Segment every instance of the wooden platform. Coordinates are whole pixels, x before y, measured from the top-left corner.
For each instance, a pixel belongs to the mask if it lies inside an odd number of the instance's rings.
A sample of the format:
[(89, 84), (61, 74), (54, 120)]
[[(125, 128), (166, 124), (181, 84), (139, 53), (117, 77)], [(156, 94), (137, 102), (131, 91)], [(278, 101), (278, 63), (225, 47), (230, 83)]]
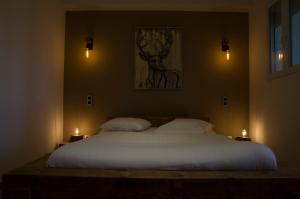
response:
[(47, 168), (46, 163), (48, 156), (38, 160), (25, 166), (7, 173), (3, 177), (3, 199), (75, 199), (79, 198), (90, 199), (96, 198), (107, 199), (197, 199), (203, 198), (206, 199), (214, 198), (221, 199), (229, 198), (236, 199), (258, 198), (293, 199), (300, 198), (300, 169), (283, 168), (276, 171), (184, 171), (118, 170), (82, 169), (69, 169)]

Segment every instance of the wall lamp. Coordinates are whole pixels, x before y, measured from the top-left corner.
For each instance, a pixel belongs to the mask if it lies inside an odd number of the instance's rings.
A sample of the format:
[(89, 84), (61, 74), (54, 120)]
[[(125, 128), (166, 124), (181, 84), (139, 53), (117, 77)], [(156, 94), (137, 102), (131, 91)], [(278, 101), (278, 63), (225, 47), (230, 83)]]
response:
[(222, 42), (222, 51), (226, 53), (226, 58), (228, 62), (230, 59), (230, 54), (229, 41), (227, 39), (223, 39)]
[(90, 54), (90, 51), (93, 50), (93, 39), (90, 37), (89, 36), (86, 40), (86, 58), (89, 58)]

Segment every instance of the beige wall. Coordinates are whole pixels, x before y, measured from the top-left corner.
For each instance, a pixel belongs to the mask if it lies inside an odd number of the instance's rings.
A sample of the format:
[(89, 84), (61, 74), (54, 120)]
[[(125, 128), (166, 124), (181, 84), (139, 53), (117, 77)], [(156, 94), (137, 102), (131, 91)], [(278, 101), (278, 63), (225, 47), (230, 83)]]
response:
[(268, 79), (267, 71), (268, 63), (268, 19), (267, 10), (269, 5), (268, 0), (257, 1), (250, 15), (250, 100), (250, 123), (251, 135), (257, 142), (264, 143), (271, 147), (277, 155), (280, 164), (300, 165), (300, 157), (298, 153), (300, 150), (300, 146), (298, 142), (300, 138), (300, 127), (299, 123), (300, 113), (300, 72), (289, 75), (273, 79)]
[[(208, 116), (217, 127), (217, 131), (229, 135), (238, 135), (243, 128), (248, 128), (249, 90), (248, 31), (248, 15), (241, 13), (174, 12), (120, 12), (101, 11), (97, 12), (68, 12), (66, 22), (65, 86), (64, 93), (64, 131), (66, 140), (76, 127), (80, 128), (83, 134), (89, 134), (97, 132), (101, 123), (109, 116), (133, 114), (162, 115), (187, 115), (192, 117), (203, 116)], [(134, 90), (134, 31), (136, 26), (163, 26), (165, 25), (181, 27), (183, 36), (183, 49), (184, 89), (180, 90), (158, 91), (144, 91)], [(85, 40), (89, 30), (94, 34), (94, 49), (90, 59), (85, 59)], [(224, 53), (221, 52), (221, 40), (224, 35), (230, 39), (232, 58), (230, 62), (226, 62)], [(90, 107), (86, 105), (85, 97), (91, 93), (94, 97), (94, 106)], [(229, 96), (229, 107), (222, 107), (222, 96)]]
[(56, 144), (61, 140), (62, 134), (63, 77), (64, 31), (64, 12), (60, 9), (57, 1), (20, 0), (11, 0), (7, 1), (0, 1), (0, 98), (0, 176), (4, 172), (41, 156), (53, 150)]

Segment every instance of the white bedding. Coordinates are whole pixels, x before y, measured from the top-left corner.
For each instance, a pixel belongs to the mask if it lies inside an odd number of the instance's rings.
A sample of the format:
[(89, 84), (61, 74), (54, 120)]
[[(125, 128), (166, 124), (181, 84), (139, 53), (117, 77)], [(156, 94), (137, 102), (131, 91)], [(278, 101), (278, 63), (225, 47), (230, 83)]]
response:
[(144, 132), (103, 132), (89, 138), (63, 146), (53, 152), (48, 161), (48, 167), (79, 168), (123, 169), (151, 169), (174, 170), (184, 170), (188, 169), (203, 170), (273, 170), (277, 168), (276, 159), (272, 151), (264, 145), (258, 144), (251, 142), (245, 142), (230, 140), (224, 136), (211, 133), (202, 134), (192, 133), (184, 133), (176, 132), (175, 134), (154, 132), (152, 128)]

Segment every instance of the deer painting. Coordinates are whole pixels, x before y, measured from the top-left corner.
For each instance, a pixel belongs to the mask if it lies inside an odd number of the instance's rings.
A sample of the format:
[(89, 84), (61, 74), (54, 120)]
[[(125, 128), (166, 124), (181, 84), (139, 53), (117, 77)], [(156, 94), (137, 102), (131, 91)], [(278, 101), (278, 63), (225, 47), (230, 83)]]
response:
[[(135, 38), (137, 53), (137, 58), (143, 61), (146, 68), (144, 71), (144, 78), (140, 78), (136, 84), (136, 88), (147, 89), (163, 89), (182, 88), (182, 80), (181, 57), (181, 52), (181, 38), (179, 37), (180, 41), (178, 41), (177, 33), (175, 29), (167, 28), (160, 28), (156, 29), (150, 28), (139, 28), (136, 33), (136, 40)], [(136, 62), (136, 69), (139, 67)], [(136, 71), (136, 74), (142, 76), (139, 74), (137, 74), (140, 71)]]

